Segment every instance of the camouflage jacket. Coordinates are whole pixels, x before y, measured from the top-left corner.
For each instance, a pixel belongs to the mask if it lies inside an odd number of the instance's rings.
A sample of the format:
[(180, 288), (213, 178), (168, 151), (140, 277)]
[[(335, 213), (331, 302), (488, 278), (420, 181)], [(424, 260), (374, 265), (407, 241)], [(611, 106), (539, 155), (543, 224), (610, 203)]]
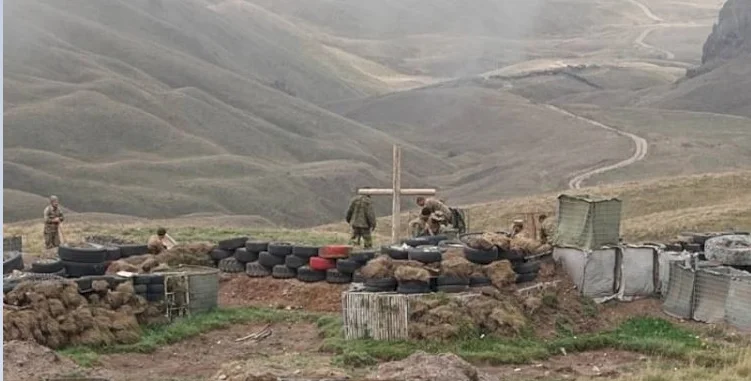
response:
[(443, 212), (447, 220), (447, 223), (451, 221), (453, 217), (452, 213), (448, 206), (440, 200), (436, 198), (427, 198), (425, 201), (424, 207), (428, 208), (432, 213), (439, 211)]
[(49, 204), (44, 210), (43, 214), (44, 214), (45, 223), (44, 228), (45, 233), (57, 232), (59, 223), (51, 221), (54, 219), (59, 218), (61, 223), (64, 221), (64, 217), (62, 211), (60, 207), (54, 208)]
[(548, 243), (548, 244), (552, 243), (555, 237), (556, 230), (556, 226), (554, 224), (550, 219), (546, 219), (542, 224), (540, 228), (539, 236), (541, 243), (545, 244)]
[(429, 224), (426, 223), (424, 228), (420, 236), (431, 236), (444, 235), (448, 237), (448, 239), (456, 239), (458, 234), (456, 229), (443, 225), (439, 225), (437, 231), (431, 231)]
[(376, 221), (374, 209), (370, 196), (364, 195), (359, 195), (352, 200), (348, 209), (346, 216), (346, 220), (352, 227), (359, 228), (364, 228), (375, 229), (376, 225)]
[(426, 229), (426, 223), (423, 219), (419, 218), (417, 218), (409, 222), (409, 226), (411, 235), (413, 237), (417, 237), (421, 236)]
[(161, 251), (166, 250), (166, 246), (163, 242), (159, 237), (158, 235), (153, 235), (148, 239), (147, 244), (147, 248), (149, 253), (152, 254), (159, 254)]

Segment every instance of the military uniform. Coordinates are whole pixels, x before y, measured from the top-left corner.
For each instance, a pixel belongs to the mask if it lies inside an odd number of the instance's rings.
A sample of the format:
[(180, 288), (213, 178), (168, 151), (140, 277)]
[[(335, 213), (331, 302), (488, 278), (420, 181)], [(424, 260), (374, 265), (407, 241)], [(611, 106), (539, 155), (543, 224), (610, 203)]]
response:
[[(59, 227), (59, 223), (64, 222), (64, 217), (60, 207), (53, 207), (52, 205), (48, 205), (44, 210), (45, 225), (44, 226), (44, 233), (45, 247), (49, 249), (60, 246)], [(54, 218), (59, 218), (59, 222), (54, 222)]]
[(417, 218), (409, 222), (410, 232), (412, 237), (417, 237), (421, 235), (422, 235), (426, 228), (426, 221), (425, 221), (421, 218)]
[(554, 236), (556, 231), (555, 227), (552, 221), (549, 218), (544, 220), (540, 227), (539, 237), (542, 244), (550, 244), (554, 240)]
[(147, 252), (154, 255), (158, 254), (167, 249), (161, 238), (157, 235), (152, 235), (147, 242)]
[(372, 248), (372, 238), (371, 231), (375, 230), (376, 226), (376, 221), (374, 209), (369, 195), (361, 195), (354, 198), (351, 202), (346, 215), (346, 220), (350, 225), (352, 229), (352, 236), (349, 244), (356, 245), (361, 237), (364, 243), (364, 248)]
[(447, 205), (440, 200), (436, 198), (426, 198), (423, 207), (427, 208), (433, 213), (440, 211), (444, 217), (444, 221), (441, 223), (447, 224), (452, 222), (453, 213)]

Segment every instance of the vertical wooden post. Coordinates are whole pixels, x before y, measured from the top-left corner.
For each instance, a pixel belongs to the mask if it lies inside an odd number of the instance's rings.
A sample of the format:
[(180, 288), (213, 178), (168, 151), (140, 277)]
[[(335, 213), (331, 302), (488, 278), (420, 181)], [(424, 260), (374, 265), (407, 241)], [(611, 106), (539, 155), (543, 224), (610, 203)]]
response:
[(392, 190), (393, 188), (392, 205), (392, 226), (391, 239), (393, 244), (397, 243), (399, 235), (400, 223), (400, 210), (401, 180), (401, 151), (399, 145), (394, 145), (393, 149)]

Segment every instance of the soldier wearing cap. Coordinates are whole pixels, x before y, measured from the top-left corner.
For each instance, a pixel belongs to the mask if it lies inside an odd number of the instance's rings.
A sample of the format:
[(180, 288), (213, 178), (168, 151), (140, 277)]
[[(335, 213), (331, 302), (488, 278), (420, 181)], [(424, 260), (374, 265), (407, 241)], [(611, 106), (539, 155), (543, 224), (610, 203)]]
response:
[(60, 225), (64, 220), (64, 218), (57, 196), (52, 195), (50, 198), (50, 204), (43, 211), (45, 221), (44, 226), (44, 235), (45, 247), (48, 249), (59, 247), (60, 243), (59, 229)]

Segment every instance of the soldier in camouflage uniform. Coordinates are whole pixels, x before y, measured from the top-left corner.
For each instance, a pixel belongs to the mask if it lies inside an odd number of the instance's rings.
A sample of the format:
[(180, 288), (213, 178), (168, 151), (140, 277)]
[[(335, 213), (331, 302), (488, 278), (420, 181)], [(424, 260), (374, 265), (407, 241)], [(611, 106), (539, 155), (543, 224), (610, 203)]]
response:
[(454, 239), (458, 236), (455, 228), (449, 227), (445, 225), (446, 218), (443, 212), (437, 211), (430, 215), (424, 231), (420, 236), (430, 236), (445, 235), (449, 239)]
[(50, 204), (43, 211), (45, 221), (44, 228), (44, 234), (45, 248), (50, 249), (60, 246), (59, 226), (65, 220), (61, 209), (59, 206), (59, 199), (53, 195), (50, 198)]
[(420, 236), (424, 233), (427, 226), (428, 220), (432, 212), (427, 208), (423, 208), (421, 211), (421, 215), (417, 218), (411, 221), (410, 221), (409, 225), (411, 234), (412, 237), (416, 237)]
[(524, 221), (519, 219), (515, 220), (514, 220), (512, 225), (511, 232), (510, 234), (511, 238), (528, 238), (527, 234), (524, 231)]
[(444, 219), (442, 223), (445, 225), (451, 224), (452, 220), (453, 214), (449, 207), (442, 201), (436, 198), (426, 198), (422, 196), (418, 196), (416, 200), (417, 205), (423, 208), (428, 208), (432, 214), (439, 211), (443, 213)]
[(364, 243), (364, 248), (372, 248), (372, 237), (371, 233), (376, 229), (376, 221), (374, 209), (370, 195), (359, 195), (352, 200), (348, 209), (346, 216), (346, 220), (352, 229), (352, 236), (350, 242), (352, 246), (358, 245), (361, 237)]
[(555, 231), (554, 223), (548, 218), (546, 214), (541, 214), (538, 218), (539, 223), (540, 227), (539, 236), (541, 244), (550, 244), (553, 242)]
[(157, 229), (157, 234), (150, 237), (147, 242), (147, 252), (150, 254), (160, 254), (162, 251), (167, 250), (167, 246), (164, 241), (166, 234), (166, 229), (161, 227)]

